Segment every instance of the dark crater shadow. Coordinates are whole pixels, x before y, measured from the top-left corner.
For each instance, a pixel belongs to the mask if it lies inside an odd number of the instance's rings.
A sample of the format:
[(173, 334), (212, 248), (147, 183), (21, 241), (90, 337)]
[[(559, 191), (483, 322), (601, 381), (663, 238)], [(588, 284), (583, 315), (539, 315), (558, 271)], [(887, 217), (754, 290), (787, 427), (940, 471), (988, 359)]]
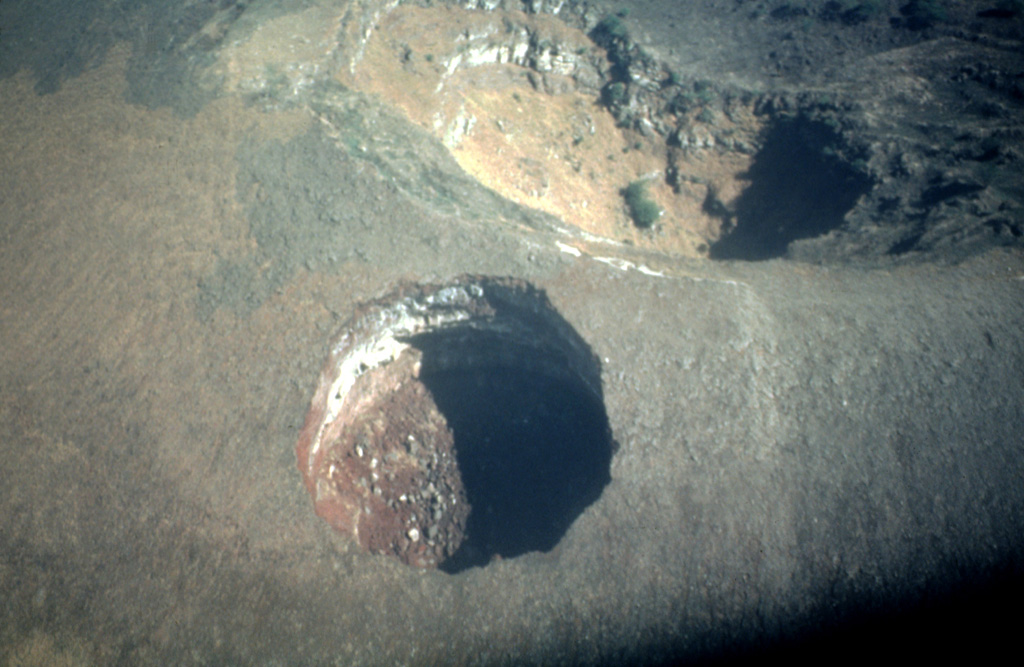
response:
[(751, 167), (741, 178), (749, 179), (750, 184), (739, 197), (732, 212), (724, 216), (728, 232), (710, 247), (711, 259), (758, 261), (785, 256), (790, 244), (797, 240), (821, 236), (840, 226), (859, 198), (870, 190), (872, 182), (869, 177), (853, 168), (848, 161), (850, 150), (840, 135), (824, 122), (798, 117), (776, 122), (768, 131)]
[[(568, 362), (560, 345), (534, 347), (493, 331), (458, 327), (421, 334), (408, 341), (423, 353), (420, 380), (429, 391), (452, 432), (457, 463), (470, 507), (464, 540), (452, 556), (439, 565), (442, 572), (455, 573), (491, 562), (496, 557), (511, 558), (530, 552), (548, 552), (556, 546), (579, 515), (599, 497), (610, 479), (610, 463), (615, 447), (602, 397), (594, 394), (594, 385), (577, 374), (600, 376), (595, 357), (586, 371)], [(539, 334), (533, 341), (541, 341), (553, 332)], [(465, 363), (451, 364), (454, 357), (463, 359)]]

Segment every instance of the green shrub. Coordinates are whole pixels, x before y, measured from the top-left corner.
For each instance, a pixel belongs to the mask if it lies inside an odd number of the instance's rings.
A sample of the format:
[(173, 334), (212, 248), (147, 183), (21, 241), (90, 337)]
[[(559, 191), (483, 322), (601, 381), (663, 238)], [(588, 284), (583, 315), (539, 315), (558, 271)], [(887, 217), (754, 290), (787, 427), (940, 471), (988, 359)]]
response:
[(593, 35), (598, 38), (628, 40), (628, 32), (625, 26), (617, 16), (607, 16), (599, 22), (593, 31)]
[(648, 182), (644, 180), (638, 180), (633, 182), (625, 189), (623, 194), (631, 216), (636, 226), (642, 228), (649, 228), (661, 217), (662, 211), (654, 201), (648, 195)]
[(717, 96), (712, 82), (708, 80), (699, 80), (694, 83), (694, 88), (697, 100), (703, 104), (707, 104), (713, 101)]
[(624, 103), (627, 98), (627, 88), (625, 84), (621, 82), (612, 82), (606, 89), (606, 103), (610, 105), (616, 105)]

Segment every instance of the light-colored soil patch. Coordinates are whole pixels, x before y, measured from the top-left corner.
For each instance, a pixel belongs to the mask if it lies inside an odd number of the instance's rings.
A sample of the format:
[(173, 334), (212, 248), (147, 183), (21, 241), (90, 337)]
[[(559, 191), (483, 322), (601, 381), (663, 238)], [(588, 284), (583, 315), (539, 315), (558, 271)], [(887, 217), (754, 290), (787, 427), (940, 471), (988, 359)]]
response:
[[(598, 237), (686, 256), (701, 256), (719, 235), (721, 221), (703, 210), (709, 184), (728, 205), (744, 187), (739, 175), (749, 167), (750, 156), (706, 150), (689, 156), (677, 164), (698, 183), (685, 183), (677, 194), (665, 181), (668, 149), (663, 139), (621, 129), (591, 91), (581, 92), (569, 77), (552, 71), (544, 75), (545, 85), (537, 85), (542, 76), (530, 68), (512, 63), (516, 41), (508, 36), (524, 25), (540, 39), (559, 43), (561, 51), (579, 54), (601, 52), (582, 34), (549, 17), (536, 17), (514, 12), (477, 12), (448, 8), (400, 7), (383, 18), (373, 32), (361, 58), (338, 76), (343, 83), (379, 97), (443, 140), (463, 168), (482, 183), (515, 202), (549, 213)], [(621, 192), (629, 183), (639, 179), (648, 180), (650, 197), (665, 211), (653, 230), (640, 230), (631, 221)]]

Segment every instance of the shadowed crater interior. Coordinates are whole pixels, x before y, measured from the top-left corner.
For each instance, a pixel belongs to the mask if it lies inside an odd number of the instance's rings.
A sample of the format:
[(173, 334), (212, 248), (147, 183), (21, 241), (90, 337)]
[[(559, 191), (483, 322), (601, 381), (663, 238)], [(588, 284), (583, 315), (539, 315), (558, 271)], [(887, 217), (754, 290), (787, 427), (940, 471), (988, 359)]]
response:
[(300, 468), (319, 514), (337, 530), (352, 535), (365, 551), (395, 556), (410, 565), (436, 568), (453, 573), (491, 561), (554, 548), (572, 523), (606, 486), (614, 447), (602, 398), (599, 362), (579, 335), (554, 309), (543, 292), (518, 280), (462, 277), (447, 285), (405, 286), (387, 298), (362, 308), (343, 329), (332, 348), (297, 447)]
[(749, 179), (750, 184), (736, 201), (734, 211), (725, 218), (727, 233), (710, 247), (711, 259), (765, 260), (784, 256), (790, 243), (796, 240), (821, 236), (840, 226), (859, 198), (870, 190), (871, 179), (850, 165), (857, 161), (850, 158), (851, 149), (837, 132), (826, 123), (799, 116), (776, 121), (769, 129), (751, 167), (741, 178)]

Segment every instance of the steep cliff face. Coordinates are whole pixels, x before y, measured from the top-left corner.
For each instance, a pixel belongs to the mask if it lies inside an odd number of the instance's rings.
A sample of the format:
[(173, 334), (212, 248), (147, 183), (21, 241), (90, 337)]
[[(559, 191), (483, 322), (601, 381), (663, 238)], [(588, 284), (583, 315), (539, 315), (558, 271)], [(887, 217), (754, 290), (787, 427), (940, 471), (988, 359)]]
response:
[[(757, 7), (726, 22), (699, 8), (664, 9), (658, 23), (647, 9), (637, 18), (584, 2), (412, 2), (396, 4), (375, 31), (364, 32), (349, 63), (350, 83), (387, 99), (444, 141), (464, 168), (484, 184), (512, 200), (552, 214), (589, 233), (674, 254), (754, 259), (788, 255), (816, 261), (933, 256), (958, 257), (988, 245), (1017, 244), (1024, 236), (1021, 195), (1011, 184), (1016, 175), (990, 182), (997, 161), (1003, 173), (1021, 174), (1014, 147), (992, 147), (1020, 134), (1018, 69), (999, 40), (967, 45), (952, 31), (937, 56), (933, 31), (971, 17), (959, 9), (923, 26), (912, 10), (877, 4), (844, 13), (832, 5)], [(633, 228), (621, 198), (622, 188), (638, 179), (647, 180), (663, 214), (647, 233)], [(969, 114), (956, 121), (937, 113), (930, 100), (958, 98)], [(797, 146), (784, 158), (772, 145), (798, 125)], [(730, 70), (710, 45), (737, 41)], [(814, 192), (835, 191), (843, 207), (814, 205)], [(693, 53), (689, 64), (681, 61), (677, 46), (659, 39), (681, 39)], [(989, 22), (973, 28), (997, 33), (1005, 27)], [(416, 34), (415, 25), (430, 25), (431, 39)], [(957, 151), (943, 155), (942, 145), (957, 144)], [(771, 199), (782, 199), (782, 207), (768, 210)]]
[[(346, 85), (371, 94), (397, 108), (444, 143), (464, 170), (484, 185), (512, 201), (548, 213), (594, 237), (686, 256), (703, 256), (720, 233), (722, 220), (704, 206), (710, 192), (729, 202), (743, 188), (737, 177), (748, 167), (759, 120), (737, 106), (729, 118), (679, 127), (675, 111), (651, 106), (668, 74), (651, 58), (641, 53), (626, 63), (615, 41), (603, 46), (595, 12), (580, 4), (506, 4), (465, 7), (448, 4), (406, 3), (372, 15), (373, 23), (340, 49), (338, 79)], [(652, 231), (637, 229), (622, 195), (626, 187), (635, 181), (646, 181), (650, 198), (662, 212)], [(680, 169), (681, 150), (693, 154), (690, 166)], [(700, 92), (706, 96), (710, 89), (701, 83)]]
[[(815, 261), (882, 260), (893, 257), (958, 256), (992, 244), (1016, 244), (1024, 237), (1021, 197), (1009, 183), (983, 185), (995, 161), (1017, 173), (1013, 150), (992, 153), (992, 143), (1020, 132), (1013, 85), (1014, 67), (997, 44), (968, 46), (951, 37), (944, 48), (953, 58), (933, 58), (934, 44), (896, 18), (888, 23), (882, 7), (853, 15), (799, 8), (736, 16), (734, 23), (713, 22), (699, 9), (665, 10), (664, 22), (653, 24), (585, 2), (426, 2), (353, 4), (343, 21), (350, 37), (337, 43), (337, 77), (347, 85), (380, 97), (440, 139), (470, 176), (510, 200), (550, 214), (593, 236), (677, 255), (749, 259), (789, 256)], [(649, 229), (638, 229), (622, 196), (627, 185), (643, 181), (660, 214)], [(960, 96), (985, 113), (953, 124), (916, 101)], [(705, 51), (711, 59), (698, 68), (681, 61), (676, 46), (662, 41), (670, 24), (697, 59)], [(737, 46), (735, 69), (727, 71), (706, 44), (750, 38)], [(988, 50), (988, 91), (975, 84), (977, 49)], [(837, 192), (827, 207), (814, 202), (821, 192)], [(788, 135), (796, 144), (779, 152), (779, 136)], [(804, 35), (795, 43), (791, 28), (798, 17)], [(956, 153), (942, 155), (941, 143), (959, 143)], [(931, 164), (924, 172), (905, 164)], [(778, 33), (774, 46), (762, 37)], [(859, 54), (847, 64), (843, 52)]]

